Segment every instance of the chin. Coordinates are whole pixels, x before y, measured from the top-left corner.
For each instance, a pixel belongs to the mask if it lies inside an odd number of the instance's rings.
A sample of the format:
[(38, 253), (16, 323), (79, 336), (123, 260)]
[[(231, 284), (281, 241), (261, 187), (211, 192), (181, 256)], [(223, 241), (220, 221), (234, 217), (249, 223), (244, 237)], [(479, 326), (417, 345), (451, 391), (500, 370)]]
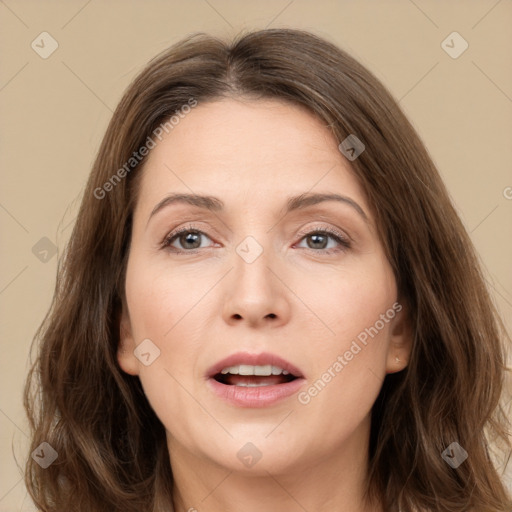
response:
[[(308, 466), (312, 462), (300, 461), (299, 457), (304, 455), (301, 448), (290, 442), (289, 438), (284, 439), (281, 434), (272, 439), (272, 434), (268, 435), (269, 429), (265, 428), (265, 432), (256, 432), (252, 435), (245, 430), (244, 436), (236, 436), (228, 441), (216, 439), (217, 442), (208, 443), (209, 451), (203, 454), (216, 464), (228, 470), (241, 473), (268, 477), (268, 473), (273, 474), (289, 473), (292, 469), (297, 470), (301, 465)], [(304, 442), (299, 445), (303, 446), (308, 445)]]

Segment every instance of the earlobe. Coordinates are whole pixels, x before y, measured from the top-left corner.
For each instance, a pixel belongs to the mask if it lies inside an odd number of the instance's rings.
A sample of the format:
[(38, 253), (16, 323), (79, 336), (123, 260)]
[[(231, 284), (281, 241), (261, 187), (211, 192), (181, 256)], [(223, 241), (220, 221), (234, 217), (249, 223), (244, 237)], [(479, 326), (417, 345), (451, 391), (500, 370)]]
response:
[(403, 303), (402, 306), (393, 319), (390, 326), (390, 340), (387, 357), (386, 368), (386, 373), (395, 373), (403, 370), (407, 366), (410, 356), (412, 348), (413, 334), (410, 322), (409, 309)]
[(120, 337), (118, 345), (117, 356), (118, 363), (123, 371), (128, 374), (135, 376), (139, 374), (139, 366), (138, 361), (134, 354), (135, 346), (129, 317), (126, 306), (125, 304), (120, 315), (119, 328)]

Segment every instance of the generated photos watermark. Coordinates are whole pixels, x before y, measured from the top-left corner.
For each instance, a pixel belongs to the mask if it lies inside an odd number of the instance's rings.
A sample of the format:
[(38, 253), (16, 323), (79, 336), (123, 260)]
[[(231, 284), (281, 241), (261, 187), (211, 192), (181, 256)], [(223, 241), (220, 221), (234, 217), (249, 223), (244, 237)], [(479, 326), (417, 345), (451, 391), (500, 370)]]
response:
[(326, 370), (307, 390), (303, 391), (298, 394), (298, 400), (301, 404), (306, 405), (310, 403), (311, 399), (317, 396), (326, 386), (330, 382), (341, 372), (368, 343), (369, 337), (373, 339), (396, 315), (396, 314), (402, 310), (402, 305), (395, 301), (392, 307), (382, 314), (374, 324), (360, 332), (352, 342), (349, 348), (343, 354), (338, 355), (336, 359)]
[(459, 467), (468, 457), (468, 454), (460, 444), (456, 442), (452, 442), (442, 453), (441, 455), (445, 462), (455, 469)]
[(363, 142), (354, 134), (350, 134), (339, 144), (338, 148), (343, 155), (350, 161), (353, 161), (361, 155), (365, 150), (365, 146)]
[(180, 109), (175, 111), (175, 115), (172, 115), (165, 123), (161, 123), (158, 127), (153, 130), (152, 136), (148, 136), (144, 144), (138, 150), (133, 152), (131, 157), (100, 187), (95, 188), (93, 193), (95, 197), (100, 200), (105, 198), (108, 192), (112, 191), (116, 185), (122, 181), (149, 153), (150, 150), (157, 146), (157, 139), (162, 142), (164, 133), (169, 134), (170, 132), (198, 103), (196, 99), (190, 98), (187, 103), (183, 105)]
[(42, 442), (31, 454), (32, 459), (40, 466), (44, 469), (48, 468), (58, 457), (58, 453), (48, 442)]

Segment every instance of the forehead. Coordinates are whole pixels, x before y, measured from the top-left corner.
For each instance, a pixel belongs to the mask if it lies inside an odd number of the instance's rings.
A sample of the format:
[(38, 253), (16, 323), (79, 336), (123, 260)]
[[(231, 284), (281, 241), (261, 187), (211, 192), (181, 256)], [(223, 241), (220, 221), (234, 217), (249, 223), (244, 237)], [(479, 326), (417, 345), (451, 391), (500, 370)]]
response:
[(139, 199), (155, 201), (172, 190), (187, 193), (208, 193), (225, 197), (227, 202), (239, 198), (263, 200), (308, 192), (337, 192), (357, 197), (358, 201), (364, 202), (364, 195), (348, 162), (338, 149), (338, 141), (321, 120), (302, 107), (275, 100), (252, 100), (224, 99), (219, 101), (200, 103), (181, 119), (152, 149), (144, 166)]

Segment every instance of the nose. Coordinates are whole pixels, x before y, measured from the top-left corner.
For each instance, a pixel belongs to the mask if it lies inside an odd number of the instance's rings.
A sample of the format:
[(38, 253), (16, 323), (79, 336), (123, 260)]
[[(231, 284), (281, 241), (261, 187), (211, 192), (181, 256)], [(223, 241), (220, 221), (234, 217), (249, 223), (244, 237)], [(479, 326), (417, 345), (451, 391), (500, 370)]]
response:
[(253, 261), (248, 260), (236, 253), (234, 257), (234, 268), (229, 274), (228, 279), (224, 280), (224, 291), (225, 301), (223, 309), (224, 320), (230, 325), (243, 324), (253, 328), (262, 327), (277, 327), (285, 325), (289, 320), (291, 309), (290, 297), (292, 293), (286, 285), (275, 258), (269, 256), (270, 249), (264, 251)]

